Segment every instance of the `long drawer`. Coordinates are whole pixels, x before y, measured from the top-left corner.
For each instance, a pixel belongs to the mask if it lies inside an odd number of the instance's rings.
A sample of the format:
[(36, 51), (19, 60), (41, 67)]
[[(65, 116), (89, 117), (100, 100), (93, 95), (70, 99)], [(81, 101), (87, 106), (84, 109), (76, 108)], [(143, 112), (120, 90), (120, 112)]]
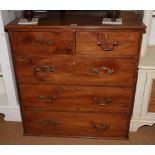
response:
[(72, 86), (68, 86), (36, 85), (20, 85), (19, 88), (20, 88), (20, 92), (22, 103), (23, 108), (26, 109), (41, 110), (45, 110), (73, 112), (125, 112), (129, 113), (132, 106), (132, 89), (130, 88), (98, 87), (86, 87)]
[(42, 135), (64, 136), (81, 137), (81, 136), (88, 137), (108, 137), (123, 138), (127, 138), (128, 126), (128, 122), (129, 118), (128, 115), (124, 114), (119, 114), (107, 113), (103, 114), (93, 113), (71, 113), (61, 112), (41, 111), (25, 111), (23, 112), (24, 120), (24, 128), (25, 134)]
[(46, 58), (51, 57), (54, 55), (72, 55), (74, 52), (74, 42), (73, 33), (71, 32), (11, 32), (11, 37), (13, 52), (16, 58), (17, 57), (21, 57), (26, 58), (24, 57)]
[(119, 32), (121, 31), (115, 32), (101, 32), (103, 31), (99, 32), (85, 32), (81, 31), (83, 32), (77, 32), (76, 37), (77, 42), (76, 43), (76, 50), (77, 54), (84, 55), (91, 55), (110, 56), (114, 57), (115, 56), (133, 56), (138, 54), (138, 49), (139, 33), (137, 32)]
[(81, 85), (104, 86), (133, 86), (133, 85), (135, 81), (136, 61), (133, 59), (98, 59), (71, 57), (52, 57), (54, 58), (46, 59), (16, 59), (15, 63), (15, 67), (17, 75), (18, 82), (24, 84), (53, 84), (74, 85)]

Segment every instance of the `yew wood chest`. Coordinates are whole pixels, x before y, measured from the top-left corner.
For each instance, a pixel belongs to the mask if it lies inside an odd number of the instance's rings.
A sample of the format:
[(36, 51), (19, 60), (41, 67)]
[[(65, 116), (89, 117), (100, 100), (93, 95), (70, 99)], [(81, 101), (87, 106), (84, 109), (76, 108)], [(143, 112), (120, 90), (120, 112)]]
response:
[(24, 130), (24, 135), (37, 135), (75, 137), (85, 137), (110, 138), (123, 139), (128, 137), (129, 126), (131, 117), (134, 97), (137, 74), (137, 69), (142, 37), (145, 27), (136, 14), (129, 12), (122, 12), (120, 16), (123, 18), (123, 25), (105, 25), (101, 24), (103, 16), (101, 14), (87, 15), (67, 15), (61, 16), (55, 14), (46, 19), (40, 19), (38, 25), (19, 25), (17, 19), (4, 27), (9, 34), (10, 41), (15, 74), (19, 97)]

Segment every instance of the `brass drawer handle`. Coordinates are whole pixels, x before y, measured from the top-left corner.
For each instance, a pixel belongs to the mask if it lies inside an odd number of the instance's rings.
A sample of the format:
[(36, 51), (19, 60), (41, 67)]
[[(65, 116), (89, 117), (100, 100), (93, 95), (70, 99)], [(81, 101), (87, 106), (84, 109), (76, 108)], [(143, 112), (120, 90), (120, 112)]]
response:
[[(104, 41), (106, 42), (102, 41), (104, 42), (97, 42), (97, 46), (100, 46), (103, 51), (109, 51), (113, 50), (114, 47), (119, 45), (118, 44), (117, 42)], [(106, 47), (107, 45), (111, 47), (108, 48)]]
[(97, 123), (93, 122), (91, 122), (91, 127), (97, 131), (107, 131), (105, 130), (109, 129), (110, 125), (111, 124), (101, 123), (97, 125)]
[(114, 72), (114, 70), (107, 67), (103, 67), (105, 66), (101, 67), (100, 67), (93, 70), (93, 72), (97, 73), (95, 74), (100, 74), (101, 72), (105, 70), (106, 72), (107, 70), (107, 74), (113, 74)]
[(53, 41), (51, 40), (35, 40), (31, 42), (33, 43), (32, 44), (34, 45), (38, 44), (43, 45), (44, 44), (49, 46), (53, 45)]
[(37, 98), (45, 103), (50, 103), (58, 99), (58, 97), (54, 95), (52, 96), (38, 96)]
[(49, 119), (42, 121), (39, 123), (43, 126), (50, 126), (54, 127), (60, 124), (59, 123), (59, 122), (53, 119)]
[(100, 98), (96, 96), (94, 98), (93, 96), (93, 101), (97, 104), (103, 106), (109, 105), (112, 101), (112, 99), (110, 97), (106, 99)]
[(55, 67), (53, 66), (43, 66), (39, 67), (36, 67), (35, 70), (37, 72), (54, 72), (55, 71)]

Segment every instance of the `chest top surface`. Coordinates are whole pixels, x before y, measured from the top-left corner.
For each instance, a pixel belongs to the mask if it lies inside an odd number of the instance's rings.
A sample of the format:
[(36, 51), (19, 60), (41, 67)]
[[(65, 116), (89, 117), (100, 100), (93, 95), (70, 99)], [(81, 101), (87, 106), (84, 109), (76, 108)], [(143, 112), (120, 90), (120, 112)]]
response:
[(129, 11), (121, 11), (120, 14), (120, 18), (122, 18), (122, 24), (120, 25), (112, 25), (102, 24), (102, 21), (105, 16), (104, 12), (97, 13), (92, 11), (89, 12), (91, 13), (83, 12), (68, 12), (63, 14), (58, 11), (51, 11), (49, 15), (45, 18), (40, 18), (38, 24), (34, 25), (19, 25), (18, 23), (19, 19), (16, 19), (7, 25), (5, 26), (5, 30), (8, 31), (32, 31), (36, 30), (41, 31), (39, 30), (44, 31), (52, 29), (67, 30), (107, 30), (111, 29), (116, 30), (143, 30), (145, 29), (145, 25), (142, 22), (138, 15), (133, 12)]

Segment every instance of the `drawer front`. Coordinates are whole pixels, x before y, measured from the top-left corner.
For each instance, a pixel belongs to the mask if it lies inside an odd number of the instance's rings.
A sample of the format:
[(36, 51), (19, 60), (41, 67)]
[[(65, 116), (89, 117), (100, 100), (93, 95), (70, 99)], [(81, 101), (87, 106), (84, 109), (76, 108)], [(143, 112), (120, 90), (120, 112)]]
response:
[(109, 85), (114, 86), (132, 86), (135, 80), (135, 60), (131, 59), (91, 59), (67, 57), (54, 57), (50, 59), (18, 59), (15, 64), (15, 67), (17, 75), (18, 82), (24, 84), (55, 84), (76, 85), (82, 85), (105, 86)]
[(101, 87), (92, 87), (66, 86), (34, 85), (21, 85), (19, 86), (20, 90), (20, 94), (23, 108), (25, 109), (44, 110), (61, 111), (72, 112), (70, 111), (79, 112), (127, 112), (129, 113), (132, 106), (132, 89), (130, 88), (123, 88)]
[(13, 47), (13, 51), (15, 54), (15, 58), (17, 57), (21, 57), (26, 58), (24, 57), (46, 58), (50, 57), (53, 55), (71, 55), (74, 53), (74, 49), (73, 34), (72, 32), (11, 32), (11, 39)]
[(76, 39), (77, 39), (77, 43), (76, 48), (77, 54), (82, 55), (90, 55), (116, 56), (132, 56), (137, 54), (138, 52), (139, 33), (137, 32), (77, 32)]
[(64, 112), (38, 111), (24, 111), (24, 129), (26, 134), (43, 135), (65, 136), (73, 136), (78, 137), (82, 136), (93, 137), (104, 137), (123, 138), (127, 138), (128, 126), (128, 119), (129, 119), (128, 115), (122, 114), (106, 113), (108, 114), (87, 113), (68, 113)]

